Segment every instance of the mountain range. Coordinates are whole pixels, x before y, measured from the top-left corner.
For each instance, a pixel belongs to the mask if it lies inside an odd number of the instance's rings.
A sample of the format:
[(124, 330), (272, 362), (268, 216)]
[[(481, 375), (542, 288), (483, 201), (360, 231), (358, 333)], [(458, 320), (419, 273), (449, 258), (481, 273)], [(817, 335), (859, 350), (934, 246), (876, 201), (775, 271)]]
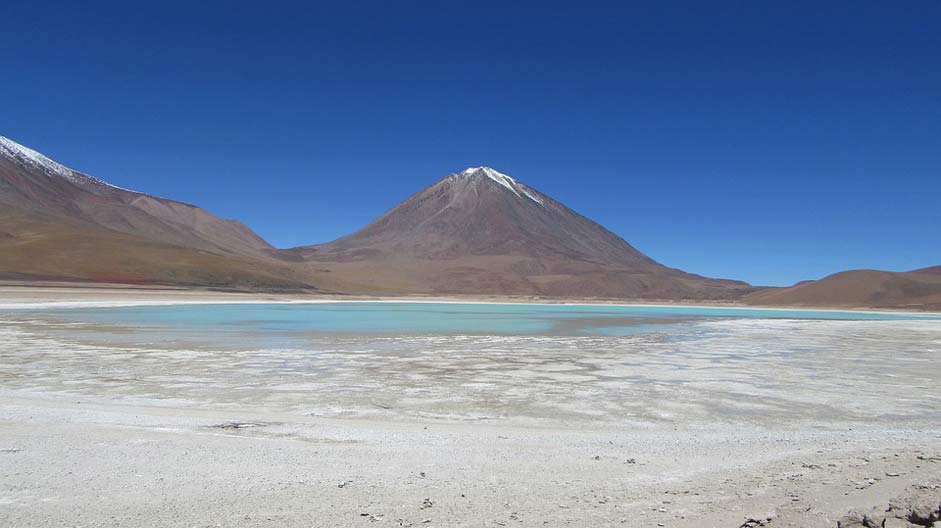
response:
[(941, 267), (908, 272), (851, 271), (785, 288), (761, 288), (739, 281), (704, 277), (665, 266), (644, 254), (619, 236), (537, 190), (491, 168), (474, 167), (448, 175), (394, 207), (361, 230), (328, 243), (278, 250), (239, 221), (221, 219), (198, 206), (117, 187), (62, 164), (0, 135), (0, 278), (19, 280), (52, 280), (175, 285), (261, 291), (306, 291), (371, 295), (480, 295), (667, 300), (718, 300), (773, 305), (813, 305), (941, 308)]

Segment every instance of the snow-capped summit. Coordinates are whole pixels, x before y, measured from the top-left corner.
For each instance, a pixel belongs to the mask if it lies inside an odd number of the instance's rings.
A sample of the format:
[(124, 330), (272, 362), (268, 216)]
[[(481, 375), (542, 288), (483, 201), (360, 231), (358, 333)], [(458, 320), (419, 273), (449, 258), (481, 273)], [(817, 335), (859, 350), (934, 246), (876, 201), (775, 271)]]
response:
[(42, 154), (18, 143), (0, 134), (0, 155), (23, 165), (29, 169), (37, 169), (51, 176), (59, 176), (80, 187), (88, 189), (89, 187), (107, 190), (117, 190), (140, 194), (136, 191), (116, 186), (94, 177), (81, 173), (61, 164)]
[(486, 166), (479, 167), (469, 167), (460, 173), (459, 176), (466, 177), (476, 175), (480, 175), (486, 177), (504, 187), (521, 198), (524, 196), (541, 205), (544, 201), (540, 198), (526, 186), (517, 181), (510, 176)]
[(4, 136), (0, 136), (0, 155), (20, 162), (47, 172), (68, 178), (72, 177), (74, 173), (71, 169), (49, 158), (42, 154), (20, 144)]

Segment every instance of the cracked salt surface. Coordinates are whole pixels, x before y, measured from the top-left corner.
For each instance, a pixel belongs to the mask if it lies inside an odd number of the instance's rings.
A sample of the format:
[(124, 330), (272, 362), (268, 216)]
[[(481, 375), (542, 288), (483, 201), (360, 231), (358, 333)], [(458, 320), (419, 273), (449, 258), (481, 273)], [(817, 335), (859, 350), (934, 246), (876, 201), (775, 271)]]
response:
[(304, 335), (286, 342), (270, 330), (242, 333), (244, 344), (176, 341), (163, 338), (128, 343), (125, 328), (47, 320), (32, 314), (20, 319), (10, 314), (0, 321), (0, 341), (8, 344), (0, 360), (0, 382), (4, 387), (132, 397), (143, 395), (223, 406), (252, 402), (322, 416), (399, 416), (465, 420), (590, 421), (648, 424), (665, 422), (798, 422), (810, 417), (830, 421), (912, 421), (941, 419), (941, 375), (935, 367), (941, 357), (941, 325), (936, 321), (849, 321), (737, 319), (682, 322), (670, 326), (670, 331), (626, 336), (564, 336)]

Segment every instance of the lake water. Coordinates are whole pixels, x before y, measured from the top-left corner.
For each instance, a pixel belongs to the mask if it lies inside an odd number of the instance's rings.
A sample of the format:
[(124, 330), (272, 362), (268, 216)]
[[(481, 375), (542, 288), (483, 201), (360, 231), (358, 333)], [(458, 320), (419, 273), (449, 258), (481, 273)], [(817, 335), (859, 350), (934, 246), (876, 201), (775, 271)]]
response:
[(141, 331), (184, 330), (190, 333), (248, 331), (289, 333), (487, 335), (538, 335), (561, 336), (619, 335), (665, 330), (665, 326), (683, 322), (739, 318), (756, 319), (845, 320), (925, 320), (933, 317), (913, 314), (860, 312), (697, 307), (651, 306), (419, 303), (357, 303), (284, 304), (207, 304), (86, 308), (42, 311), (46, 316), (80, 322), (132, 327)]

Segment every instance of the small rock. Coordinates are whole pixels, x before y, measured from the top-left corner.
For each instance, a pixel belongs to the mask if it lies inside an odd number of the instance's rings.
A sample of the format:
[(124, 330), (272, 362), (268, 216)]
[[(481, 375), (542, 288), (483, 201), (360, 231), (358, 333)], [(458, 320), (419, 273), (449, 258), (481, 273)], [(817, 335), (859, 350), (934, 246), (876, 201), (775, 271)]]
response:
[(938, 501), (927, 501), (914, 505), (907, 516), (907, 520), (912, 523), (922, 526), (930, 526), (941, 521), (941, 506)]
[(264, 427), (264, 424), (258, 423), (245, 422), (235, 421), (232, 421), (212, 426), (210, 427), (221, 429), (244, 429), (249, 428)]
[(759, 527), (764, 526), (769, 523), (773, 520), (773, 515), (765, 517), (746, 517), (744, 522), (740, 526), (739, 528), (755, 528)]
[(863, 514), (856, 512), (852, 512), (837, 521), (837, 528), (884, 528), (886, 520), (885, 516), (874, 512), (867, 514)]

